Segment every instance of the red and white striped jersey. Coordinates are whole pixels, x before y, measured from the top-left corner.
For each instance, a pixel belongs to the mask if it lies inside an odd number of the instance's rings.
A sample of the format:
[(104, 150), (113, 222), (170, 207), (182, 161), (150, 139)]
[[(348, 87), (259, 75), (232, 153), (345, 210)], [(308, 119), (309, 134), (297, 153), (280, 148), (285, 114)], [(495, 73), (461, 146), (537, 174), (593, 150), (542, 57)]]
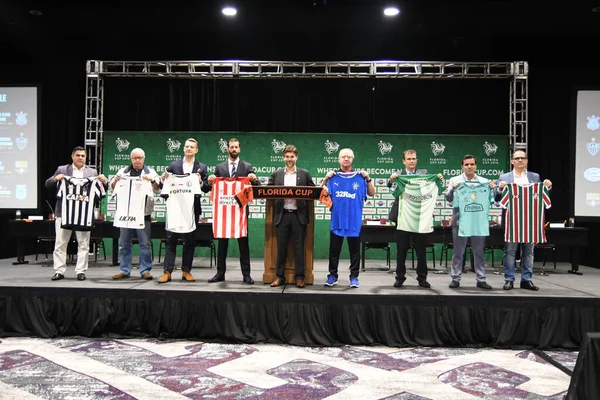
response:
[(545, 220), (544, 209), (550, 208), (551, 204), (548, 188), (541, 183), (533, 183), (522, 185), (514, 183), (507, 185), (503, 190), (500, 205), (506, 209), (505, 220), (505, 241), (513, 243), (546, 243), (545, 228)]
[(213, 211), (213, 236), (216, 238), (235, 238), (246, 237), (248, 233), (248, 221), (246, 209), (247, 206), (240, 207), (236, 200), (236, 194), (240, 192), (246, 187), (250, 185), (250, 180), (246, 177), (229, 178), (221, 177), (217, 177), (213, 182), (210, 198), (212, 203)]

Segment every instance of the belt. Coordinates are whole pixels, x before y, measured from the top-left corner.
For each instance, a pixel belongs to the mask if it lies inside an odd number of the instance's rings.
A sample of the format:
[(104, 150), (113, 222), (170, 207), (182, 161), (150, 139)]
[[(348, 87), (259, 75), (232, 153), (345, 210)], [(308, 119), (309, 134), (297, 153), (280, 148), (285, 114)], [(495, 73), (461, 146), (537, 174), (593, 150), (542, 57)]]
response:
[(285, 209), (284, 207), (284, 212), (291, 213), (296, 213), (297, 211), (297, 209)]

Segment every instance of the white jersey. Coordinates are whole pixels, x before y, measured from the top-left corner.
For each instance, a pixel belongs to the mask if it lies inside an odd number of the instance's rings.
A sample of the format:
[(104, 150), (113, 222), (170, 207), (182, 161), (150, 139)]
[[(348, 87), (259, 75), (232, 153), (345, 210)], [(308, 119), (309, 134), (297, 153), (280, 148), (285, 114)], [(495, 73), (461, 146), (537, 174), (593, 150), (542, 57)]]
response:
[(149, 181), (139, 177), (122, 176), (118, 182), (116, 182), (111, 199), (116, 198), (116, 210), (113, 225), (120, 228), (139, 229), (144, 229), (145, 225), (144, 219), (146, 203), (149, 197), (153, 197), (152, 187)]
[(240, 207), (236, 200), (236, 195), (251, 183), (247, 177), (228, 178), (222, 177), (217, 177), (212, 184), (211, 198), (213, 209), (213, 236), (216, 238), (235, 238), (246, 237), (248, 234), (248, 222), (246, 209), (246, 205)]
[(93, 226), (94, 210), (94, 206), (96, 202), (105, 196), (104, 186), (95, 178), (75, 178), (66, 176), (61, 181), (58, 188), (57, 197), (62, 199), (61, 210), (61, 228), (79, 231), (91, 231)]
[(194, 231), (196, 227), (194, 208), (194, 199), (196, 195), (201, 195), (201, 188), (197, 174), (185, 174), (183, 175), (169, 174), (163, 184), (163, 188), (161, 192), (161, 197), (166, 198), (166, 205), (167, 213), (165, 230), (176, 233), (186, 233)]

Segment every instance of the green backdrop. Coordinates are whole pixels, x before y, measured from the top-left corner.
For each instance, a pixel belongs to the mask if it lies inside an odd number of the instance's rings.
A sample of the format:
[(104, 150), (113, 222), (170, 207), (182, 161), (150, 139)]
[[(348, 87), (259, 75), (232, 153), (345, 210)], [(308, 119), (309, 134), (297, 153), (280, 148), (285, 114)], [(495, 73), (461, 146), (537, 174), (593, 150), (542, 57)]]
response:
[[(375, 182), (376, 194), (374, 198), (369, 198), (364, 207), (363, 218), (377, 219), (388, 215), (393, 199), (386, 185), (387, 180), (393, 172), (403, 167), (402, 160), (404, 149), (417, 150), (418, 168), (427, 168), (429, 173), (442, 173), (446, 179), (461, 174), (461, 160), (466, 153), (477, 156), (479, 175), (495, 179), (508, 168), (508, 135), (471, 136), (459, 135), (435, 135), (318, 133), (210, 132), (158, 132), (104, 131), (102, 172), (110, 178), (122, 167), (130, 164), (130, 151), (137, 147), (144, 149), (146, 156), (146, 164), (161, 174), (169, 163), (183, 156), (183, 144), (187, 138), (193, 137), (200, 143), (197, 159), (208, 166), (210, 176), (216, 165), (227, 160), (227, 140), (233, 137), (239, 138), (241, 150), (240, 158), (253, 164), (262, 183), (266, 184), (270, 175), (283, 165), (282, 151), (286, 144), (294, 144), (299, 150), (298, 166), (309, 170), (318, 185), (327, 171), (339, 168), (338, 153), (343, 148), (352, 148), (355, 154), (354, 169), (366, 169)], [(265, 205), (262, 199), (250, 204), (249, 237), (252, 258), (262, 258), (264, 254), (264, 227)], [(329, 211), (322, 205), (315, 201), (315, 259), (328, 259), (329, 231)], [(440, 196), (434, 212), (434, 218), (436, 225), (451, 215), (451, 208), (447, 206), (444, 197)], [(212, 216), (212, 207), (208, 193), (202, 196), (203, 217), (209, 220)], [(166, 210), (162, 199), (157, 198), (154, 215), (155, 220), (164, 220)], [(101, 212), (111, 221), (115, 204), (104, 199)], [(229, 257), (238, 256), (236, 243), (230, 243)], [(369, 258), (383, 258), (384, 252), (374, 252)], [(198, 248), (197, 256), (207, 256), (206, 250)], [(496, 207), (491, 213), (493, 217), (501, 212)]]

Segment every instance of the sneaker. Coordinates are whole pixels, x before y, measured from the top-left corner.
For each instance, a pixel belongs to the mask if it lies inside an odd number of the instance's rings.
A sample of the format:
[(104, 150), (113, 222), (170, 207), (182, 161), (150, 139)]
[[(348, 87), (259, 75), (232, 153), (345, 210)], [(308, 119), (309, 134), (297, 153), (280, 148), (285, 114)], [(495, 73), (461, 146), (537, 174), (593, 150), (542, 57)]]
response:
[(483, 281), (484, 282), (477, 282), (476, 286), (479, 288), (490, 290), (492, 289), (491, 284), (490, 286), (487, 282)]
[(358, 288), (359, 286), (359, 282), (358, 278), (354, 277), (352, 278), (350, 278), (350, 287), (353, 288)]
[(450, 284), (449, 283), (449, 288), (458, 288), (460, 286), (460, 282), (456, 280), (452, 280)]
[(329, 286), (330, 287), (336, 285), (338, 280), (336, 277), (330, 275), (327, 279), (326, 283), (325, 281), (325, 286)]

